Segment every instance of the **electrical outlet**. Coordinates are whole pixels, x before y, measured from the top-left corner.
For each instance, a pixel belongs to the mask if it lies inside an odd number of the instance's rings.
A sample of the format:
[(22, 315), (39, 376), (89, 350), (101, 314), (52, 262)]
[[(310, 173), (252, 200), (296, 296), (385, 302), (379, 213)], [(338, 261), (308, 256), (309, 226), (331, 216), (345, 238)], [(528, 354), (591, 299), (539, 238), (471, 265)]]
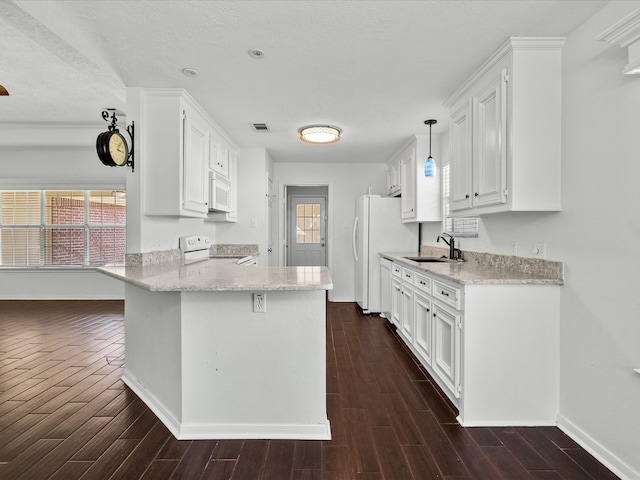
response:
[(265, 313), (266, 311), (266, 294), (262, 293), (254, 293), (253, 296), (253, 311), (256, 313)]
[(533, 244), (532, 251), (533, 257), (536, 258), (546, 259), (546, 243), (544, 242), (536, 242)]

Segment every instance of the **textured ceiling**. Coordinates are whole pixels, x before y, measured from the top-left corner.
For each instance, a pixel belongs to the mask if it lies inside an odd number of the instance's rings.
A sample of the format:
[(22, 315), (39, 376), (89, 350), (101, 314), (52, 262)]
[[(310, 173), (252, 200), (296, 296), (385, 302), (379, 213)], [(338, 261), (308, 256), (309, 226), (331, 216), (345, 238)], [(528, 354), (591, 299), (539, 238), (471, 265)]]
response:
[[(267, 147), (275, 161), (384, 162), (414, 133), (429, 133), (423, 122), (427, 118), (439, 119), (433, 133), (443, 130), (448, 118), (442, 103), (473, 70), (509, 36), (565, 36), (608, 2), (602, 1), (559, 0), (507, 1), (374, 1), (362, 0), (324, 1), (214, 1), (0, 0), (0, 83), (10, 91), (10, 97), (0, 97), (0, 123), (51, 122), (72, 123), (101, 122), (100, 111), (111, 106), (126, 112), (125, 87), (184, 87), (225, 130), (240, 147)], [(312, 123), (338, 124), (344, 131), (342, 141), (323, 147), (304, 144), (297, 139), (297, 128)], [(255, 133), (250, 123), (268, 123), (271, 133)], [(257, 60), (247, 54), (251, 48), (262, 48), (265, 57)], [(198, 76), (190, 79), (180, 72), (185, 66), (197, 70)]]

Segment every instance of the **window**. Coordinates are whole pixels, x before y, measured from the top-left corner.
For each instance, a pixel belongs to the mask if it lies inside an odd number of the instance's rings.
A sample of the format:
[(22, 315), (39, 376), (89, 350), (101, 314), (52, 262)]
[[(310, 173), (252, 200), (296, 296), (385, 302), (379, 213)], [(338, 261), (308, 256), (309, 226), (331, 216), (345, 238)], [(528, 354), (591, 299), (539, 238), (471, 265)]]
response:
[(457, 237), (477, 237), (479, 229), (479, 217), (466, 217), (454, 218), (449, 216), (450, 212), (450, 164), (446, 163), (442, 167), (443, 179), (443, 219), (444, 217), (443, 231)]
[(296, 212), (297, 229), (296, 242), (299, 243), (320, 243), (320, 204), (298, 204)]
[(124, 191), (104, 190), (1, 190), (0, 195), (0, 266), (38, 267), (43, 266), (95, 266), (111, 263), (123, 263), (126, 249), (126, 196)]

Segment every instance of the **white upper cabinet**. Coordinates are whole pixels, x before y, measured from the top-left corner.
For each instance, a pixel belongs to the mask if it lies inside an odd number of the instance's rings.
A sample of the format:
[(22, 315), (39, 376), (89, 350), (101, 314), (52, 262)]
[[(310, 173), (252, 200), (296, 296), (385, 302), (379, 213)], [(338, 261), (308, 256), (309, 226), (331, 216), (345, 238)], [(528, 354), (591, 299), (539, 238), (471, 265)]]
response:
[(204, 216), (208, 210), (208, 179), (206, 173), (209, 161), (210, 147), (210, 132), (206, 121), (196, 113), (192, 107), (185, 105), (182, 113), (183, 117), (184, 146), (183, 151), (183, 179), (182, 210), (181, 215), (188, 216)]
[(499, 48), (445, 103), (450, 110), (451, 211), (453, 215), (477, 215), (509, 211), (557, 211), (561, 209), (560, 175), (561, 171), (561, 50), (565, 39), (512, 37)]
[(387, 196), (397, 196), (401, 195), (400, 174), (400, 158), (393, 158), (387, 165)]
[(225, 178), (229, 177), (230, 149), (229, 144), (219, 135), (215, 133), (211, 135), (211, 144), (210, 167), (217, 174)]
[(438, 157), (437, 136), (432, 136), (432, 152), (436, 165), (429, 177), (425, 176), (425, 162), (429, 154), (429, 135), (414, 135), (410, 140), (389, 163), (389, 165), (398, 165), (400, 173), (402, 222), (421, 222), (442, 221), (442, 213), (441, 187), (442, 183), (441, 164)]
[[(237, 222), (237, 151), (232, 148), (229, 151), (228, 177), (224, 177), (214, 169), (210, 173), (210, 188), (209, 193), (210, 197), (209, 204), (209, 212), (206, 220), (217, 222)], [(228, 189), (227, 193), (224, 189)]]
[(141, 90), (142, 111), (141, 117), (144, 158), (144, 210), (146, 215), (176, 216), (205, 218), (210, 208), (210, 172), (216, 162), (212, 157), (218, 154), (218, 144), (222, 145), (226, 152), (220, 156), (227, 159), (224, 177), (228, 179), (228, 160), (234, 150), (225, 135), (208, 115), (192, 98), (185, 90), (170, 88), (149, 88)]

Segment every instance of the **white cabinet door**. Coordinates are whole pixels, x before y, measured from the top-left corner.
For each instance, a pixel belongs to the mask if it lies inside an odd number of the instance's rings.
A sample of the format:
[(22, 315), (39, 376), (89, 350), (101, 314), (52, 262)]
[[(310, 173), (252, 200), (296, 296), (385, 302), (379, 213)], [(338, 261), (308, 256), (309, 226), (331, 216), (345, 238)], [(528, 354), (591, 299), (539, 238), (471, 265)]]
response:
[(207, 204), (208, 200), (208, 185), (207, 170), (209, 155), (209, 130), (205, 122), (194, 113), (186, 109), (183, 113), (184, 136), (183, 153), (183, 210), (199, 214), (205, 214), (208, 210)]
[(414, 329), (413, 306), (414, 291), (413, 287), (403, 282), (402, 287), (402, 293), (401, 300), (402, 298), (401, 317), (401, 330), (406, 339), (411, 343), (413, 342)]
[(400, 279), (394, 276), (393, 276), (391, 281), (392, 285), (391, 298), (391, 321), (397, 328), (401, 328), (402, 322), (402, 283)]
[(414, 344), (423, 361), (429, 366), (432, 362), (432, 350), (433, 338), (432, 331), (433, 319), (431, 311), (432, 307), (432, 303), (428, 296), (415, 289), (414, 296), (413, 311), (415, 327), (415, 333)]
[(506, 160), (507, 156), (506, 139), (507, 135), (506, 130), (507, 121), (506, 104), (506, 93), (507, 87), (505, 79), (507, 72), (505, 68), (491, 80), (488, 85), (473, 98), (474, 119), (473, 174), (473, 206), (478, 207), (506, 203)]
[(434, 345), (432, 363), (432, 368), (457, 399), (460, 395), (459, 381), (460, 359), (460, 315), (456, 312), (434, 302), (432, 306), (433, 311), (432, 316), (434, 323)]
[(391, 272), (391, 262), (387, 259), (381, 257), (379, 261), (380, 265), (380, 308), (381, 316), (391, 319), (391, 301), (392, 295)]
[(400, 169), (400, 160), (396, 158), (387, 164), (387, 196), (397, 196), (401, 194)]
[(229, 145), (216, 135), (212, 135), (211, 145), (210, 168), (219, 175), (225, 178), (229, 179), (230, 150)]
[(467, 101), (461, 105), (459, 109), (452, 114), (450, 129), (450, 142), (451, 146), (450, 159), (450, 179), (451, 183), (450, 192), (450, 208), (452, 212), (473, 208), (472, 207), (472, 113), (471, 102)]

